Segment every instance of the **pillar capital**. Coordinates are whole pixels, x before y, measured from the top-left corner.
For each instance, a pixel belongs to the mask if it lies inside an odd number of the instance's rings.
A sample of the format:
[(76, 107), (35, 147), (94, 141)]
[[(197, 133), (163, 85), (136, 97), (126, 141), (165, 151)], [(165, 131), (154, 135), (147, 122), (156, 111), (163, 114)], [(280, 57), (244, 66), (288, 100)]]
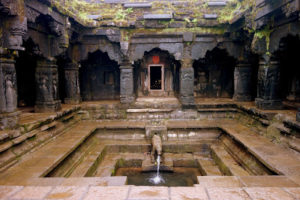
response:
[(183, 58), (181, 61), (181, 68), (193, 68), (193, 59), (189, 58)]

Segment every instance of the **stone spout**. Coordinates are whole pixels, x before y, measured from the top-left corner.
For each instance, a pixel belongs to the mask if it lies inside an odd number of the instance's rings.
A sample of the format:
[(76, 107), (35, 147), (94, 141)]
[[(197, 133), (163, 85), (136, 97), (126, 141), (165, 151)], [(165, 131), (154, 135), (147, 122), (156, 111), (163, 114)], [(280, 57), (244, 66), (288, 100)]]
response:
[(155, 153), (160, 156), (161, 156), (162, 152), (162, 141), (160, 136), (156, 133), (155, 133), (152, 138), (152, 147), (151, 156), (153, 163), (155, 159)]

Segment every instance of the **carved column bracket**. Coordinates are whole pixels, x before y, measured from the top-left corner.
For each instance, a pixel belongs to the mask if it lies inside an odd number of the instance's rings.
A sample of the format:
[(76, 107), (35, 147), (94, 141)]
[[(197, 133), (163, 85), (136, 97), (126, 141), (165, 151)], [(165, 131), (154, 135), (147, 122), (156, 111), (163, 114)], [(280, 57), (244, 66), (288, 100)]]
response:
[(234, 94), (233, 99), (237, 101), (243, 101), (243, 102), (247, 101), (251, 101), (252, 98), (251, 93), (251, 89), (252, 73), (252, 69), (250, 64), (240, 63), (236, 66), (234, 73)]
[(183, 106), (192, 106), (195, 104), (194, 99), (194, 69), (193, 69), (191, 60), (188, 60), (188, 62), (184, 61), (182, 61), (182, 65), (180, 71), (180, 99)]
[(64, 70), (65, 84), (66, 97), (63, 101), (67, 104), (77, 104), (81, 102), (80, 92), (79, 79), (79, 69), (78, 64), (74, 63), (69, 63), (65, 66)]
[(40, 60), (42, 61), (38, 61), (38, 63), (35, 76), (36, 76), (36, 92), (37, 96), (36, 99), (35, 112), (53, 112), (57, 111), (61, 109), (61, 101), (59, 100), (58, 91), (58, 73), (57, 66), (54, 61), (46, 60)]
[(259, 65), (258, 78), (257, 98), (255, 99), (255, 103), (258, 108), (267, 110), (278, 109), (282, 109), (282, 101), (280, 97), (280, 71), (279, 67), (278, 62), (274, 61), (264, 62), (266, 61), (261, 61)]
[(124, 64), (122, 64), (120, 68), (120, 101), (125, 104), (132, 103), (135, 101), (134, 88), (134, 83), (133, 78), (134, 80), (133, 71), (133, 67), (128, 63)]
[(0, 58), (0, 130), (2, 130), (6, 128), (12, 128), (16, 126), (18, 122), (19, 116), (19, 112), (16, 111), (17, 107), (17, 84), (15, 67), (15, 63), (14, 59), (10, 58)]

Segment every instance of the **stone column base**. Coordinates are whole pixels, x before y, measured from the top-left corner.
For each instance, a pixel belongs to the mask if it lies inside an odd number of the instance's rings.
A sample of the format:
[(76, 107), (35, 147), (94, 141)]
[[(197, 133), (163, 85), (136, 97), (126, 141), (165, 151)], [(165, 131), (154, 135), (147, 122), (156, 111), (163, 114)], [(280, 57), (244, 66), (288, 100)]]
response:
[(296, 121), (300, 122), (300, 108), (298, 108), (298, 111), (296, 115)]
[(64, 101), (65, 104), (79, 104), (81, 102), (81, 98), (73, 99), (69, 98), (65, 98)]
[(233, 96), (233, 100), (241, 102), (248, 102), (252, 100), (252, 96), (250, 95), (240, 95), (236, 94)]
[(19, 116), (20, 112), (18, 111), (10, 113), (1, 113), (0, 116), (0, 130), (2, 130), (10, 128), (15, 128), (17, 125), (19, 120)]
[(61, 101), (59, 100), (55, 100), (57, 101), (45, 102), (36, 102), (35, 108), (35, 112), (41, 113), (44, 112), (55, 112), (60, 110), (61, 108)]
[(255, 104), (257, 107), (257, 108), (265, 110), (279, 110), (283, 108), (282, 101), (280, 100), (265, 100), (260, 98), (256, 98), (255, 100)]
[(135, 101), (135, 97), (131, 96), (120, 96), (120, 102), (123, 104), (130, 104), (134, 102)]
[(182, 104), (182, 107), (185, 108), (193, 108), (195, 105), (194, 96), (182, 96), (181, 95), (180, 100)]

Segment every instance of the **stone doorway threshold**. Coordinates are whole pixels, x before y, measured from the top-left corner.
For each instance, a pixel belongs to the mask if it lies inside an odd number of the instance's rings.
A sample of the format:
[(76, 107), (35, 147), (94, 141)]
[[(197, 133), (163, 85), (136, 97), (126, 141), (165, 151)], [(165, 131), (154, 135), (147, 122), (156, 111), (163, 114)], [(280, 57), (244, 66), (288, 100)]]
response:
[(136, 107), (147, 108), (147, 107), (154, 108), (177, 108), (181, 105), (178, 99), (179, 98), (173, 97), (140, 97), (136, 99), (135, 104)]

